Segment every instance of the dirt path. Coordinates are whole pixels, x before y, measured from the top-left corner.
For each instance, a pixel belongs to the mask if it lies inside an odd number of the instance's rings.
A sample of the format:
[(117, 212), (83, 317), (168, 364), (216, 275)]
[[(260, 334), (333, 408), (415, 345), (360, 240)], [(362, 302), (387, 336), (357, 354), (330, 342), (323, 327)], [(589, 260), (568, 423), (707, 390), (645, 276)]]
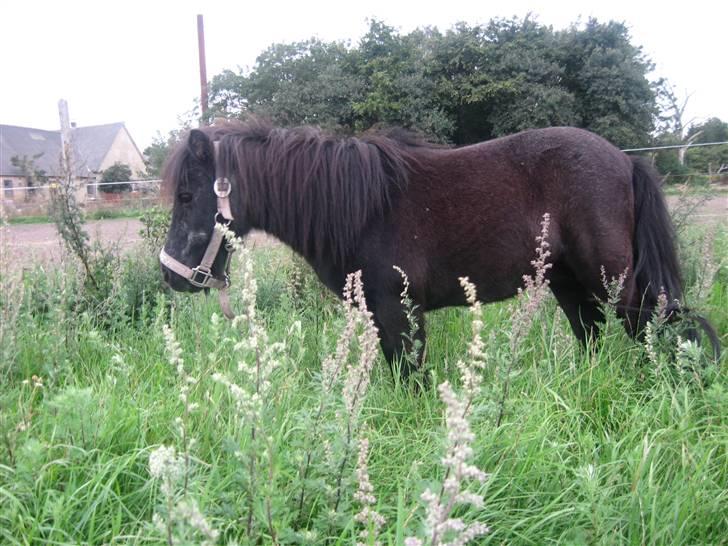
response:
[(692, 212), (689, 218), (699, 224), (714, 223), (724, 223), (728, 221), (728, 194), (723, 194), (704, 201), (694, 198), (688, 199), (694, 203), (695, 207), (691, 206), (691, 203), (680, 203), (680, 198), (676, 196), (667, 196), (668, 205), (672, 211), (676, 207), (680, 207)]
[[(59, 262), (62, 249), (55, 228), (52, 224), (30, 224), (28, 225), (11, 225), (3, 235), (7, 240), (2, 242), (7, 245), (9, 263), (26, 267), (35, 261), (47, 264)], [(140, 232), (142, 225), (137, 219), (113, 219), (87, 222), (87, 230), (93, 241), (99, 239), (104, 242), (118, 244), (121, 249), (130, 249), (141, 242)], [(716, 223), (728, 221), (728, 196), (722, 195), (700, 204), (691, 216), (696, 223)], [(255, 246), (268, 244), (276, 240), (261, 233), (257, 233), (252, 236), (252, 241)], [(668, 196), (668, 203), (671, 208), (678, 206), (678, 197)]]
[[(54, 225), (46, 223), (42, 224), (24, 224), (10, 225), (2, 235), (6, 240), (2, 242), (7, 248), (8, 265), (13, 266), (27, 267), (35, 263), (41, 263), (45, 265), (59, 263), (63, 249)], [(139, 233), (144, 226), (138, 219), (113, 219), (92, 221), (87, 222), (86, 229), (92, 242), (99, 240), (106, 244), (116, 244), (122, 251), (131, 249), (140, 244), (143, 240)], [(256, 246), (271, 244), (275, 239), (261, 232), (254, 232), (249, 239), (251, 245)]]
[[(45, 264), (58, 263), (62, 254), (62, 245), (53, 224), (44, 223), (42, 224), (25, 224), (9, 225), (3, 236), (7, 240), (2, 242), (7, 245), (7, 256), (10, 264), (26, 267), (32, 263), (41, 263)], [(99, 240), (105, 243), (117, 243), (121, 249), (131, 249), (142, 240), (139, 233), (142, 226), (141, 222), (135, 219), (114, 219), (106, 220), (88, 221), (86, 228), (92, 241)]]

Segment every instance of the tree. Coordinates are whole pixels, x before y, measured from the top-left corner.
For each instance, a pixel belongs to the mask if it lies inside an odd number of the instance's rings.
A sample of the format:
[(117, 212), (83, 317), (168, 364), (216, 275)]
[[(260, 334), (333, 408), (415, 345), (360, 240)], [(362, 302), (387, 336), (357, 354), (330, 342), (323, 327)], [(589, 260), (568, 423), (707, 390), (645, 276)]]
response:
[(391, 27), (377, 20), (371, 20), (369, 32), (363, 36), (358, 46), (351, 54), (355, 61), (354, 66), (364, 88), (352, 104), (356, 114), (355, 131), (362, 131), (378, 125), (403, 127), (422, 133), (433, 141), (449, 142), (455, 125), (439, 102), (436, 92), (436, 84), (431, 75), (435, 43), (438, 32), (432, 29), (418, 30), (402, 37)]
[(163, 172), (163, 168), (169, 154), (174, 147), (182, 138), (183, 134), (187, 131), (189, 127), (185, 126), (178, 129), (172, 130), (165, 136), (158, 132), (152, 140), (152, 142), (143, 152), (147, 176), (151, 178), (161, 178)]
[(253, 71), (249, 74), (227, 70), (213, 78), (211, 89), (211, 112), (212, 116), (243, 117), (249, 113), (264, 116), (281, 125), (314, 124), (333, 129), (354, 127), (354, 112), (352, 104), (362, 89), (362, 84), (351, 64), (350, 52), (344, 43), (336, 42), (326, 43), (316, 39), (306, 41), (272, 45), (258, 57)]
[(611, 22), (603, 24), (591, 18), (583, 27), (575, 25), (559, 33), (527, 16), (523, 19), (496, 19), (485, 25), (458, 24), (444, 34), (433, 28), (418, 29), (404, 36), (381, 21), (371, 20), (368, 32), (356, 46), (312, 40), (288, 44), (275, 44), (262, 53), (249, 73), (226, 71), (213, 78), (211, 94), (213, 111), (218, 115), (241, 117), (251, 113), (263, 115), (282, 125), (314, 124), (347, 132), (359, 132), (378, 125), (399, 125), (421, 132), (434, 140), (463, 144), (484, 140), (526, 129), (557, 125), (575, 125), (596, 131), (620, 146), (636, 146), (649, 143), (657, 110), (655, 92), (647, 77), (652, 65), (639, 48), (631, 44), (625, 24)]
[(564, 85), (574, 95), (579, 126), (590, 129), (621, 147), (636, 147), (649, 145), (658, 111), (655, 86), (646, 78), (653, 66), (640, 47), (631, 44), (628, 30), (625, 24), (611, 21), (605, 24), (590, 18), (583, 29), (575, 25), (559, 34), (560, 59), (559, 64), (564, 67)]
[(485, 140), (526, 129), (556, 125), (572, 125), (577, 123), (574, 99), (570, 91), (562, 86), (563, 69), (558, 63), (558, 51), (556, 37), (551, 29), (543, 26), (528, 18), (522, 19), (495, 19), (485, 26), (471, 27), (462, 23), (446, 33), (437, 46), (437, 66), (435, 71), (440, 99), (456, 121), (455, 142), (463, 144)]
[(25, 201), (30, 200), (36, 191), (35, 186), (40, 185), (43, 179), (46, 178), (46, 172), (42, 169), (38, 169), (35, 164), (35, 161), (42, 157), (43, 153), (33, 155), (30, 159), (27, 155), (17, 156), (10, 157), (11, 165), (19, 169), (25, 179), (25, 185), (29, 188), (25, 193)]
[(102, 172), (101, 183), (105, 185), (99, 185), (101, 191), (109, 193), (118, 193), (131, 191), (131, 185), (122, 183), (118, 184), (110, 184), (106, 185), (106, 183), (121, 182), (126, 182), (131, 180), (132, 171), (128, 165), (118, 162), (117, 162)]
[(728, 145), (705, 147), (696, 147), (692, 145), (728, 141), (728, 124), (717, 118), (711, 118), (702, 123), (693, 123), (684, 119), (690, 95), (680, 98), (672, 86), (663, 80), (658, 90), (658, 98), (661, 108), (659, 119), (661, 131), (655, 140), (658, 145), (681, 146), (677, 148), (662, 150), (655, 154), (655, 163), (661, 173), (670, 175), (670, 182), (688, 182), (694, 174), (709, 177), (728, 169)]
[[(689, 148), (686, 153), (686, 163), (692, 170), (712, 175), (728, 171), (728, 144), (714, 146)], [(692, 138), (692, 143), (699, 144), (728, 141), (728, 123), (714, 117), (701, 124), (691, 125), (687, 132), (688, 138)]]

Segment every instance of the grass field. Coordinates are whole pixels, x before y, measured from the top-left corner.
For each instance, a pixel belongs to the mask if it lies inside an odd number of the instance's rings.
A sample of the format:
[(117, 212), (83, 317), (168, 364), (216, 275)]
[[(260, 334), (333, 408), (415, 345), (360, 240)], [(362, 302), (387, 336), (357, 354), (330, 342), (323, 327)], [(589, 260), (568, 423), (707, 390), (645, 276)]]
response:
[[(138, 218), (145, 210), (137, 207), (132, 207), (127, 209), (119, 209), (99, 210), (93, 211), (86, 215), (87, 220), (99, 220), (125, 218)], [(35, 216), (17, 216), (9, 219), (9, 223), (15, 225), (19, 225), (45, 223), (52, 223), (52, 219), (46, 215), (39, 215)]]
[[(469, 399), (456, 362), (470, 362), (473, 313), (468, 309), (448, 309), (428, 315), (425, 388), (396, 381), (378, 351), (367, 390), (361, 374), (352, 396), (347, 374), (366, 369), (366, 326), (361, 320), (349, 333), (360, 334), (333, 358), (339, 337), (353, 318), (286, 249), (259, 249), (251, 256), (252, 271), (237, 267), (235, 308), (245, 315), (235, 325), (218, 319), (215, 297), (186, 297), (159, 292), (154, 258), (138, 255), (120, 262), (105, 297), (88, 298), (76, 269), (30, 272), (3, 292), (0, 380), (0, 544), (347, 544), (404, 544), (406, 537), (419, 537), (420, 544), (447, 543), (432, 540), (432, 501), (422, 501), (427, 489), (447, 502), (453, 476), (441, 459), (453, 442), (454, 420), (444, 421), (445, 405), (436, 387), (448, 380), (461, 400), (471, 401), (466, 411), (473, 437), (462, 428), (454, 447), (470, 444), (472, 455), (460, 453), (489, 478), (459, 481), (458, 487), (476, 494), (452, 499), (450, 540), (460, 526), (482, 534), (472, 544), (728, 544), (728, 385), (726, 367), (699, 361), (694, 347), (669, 338), (651, 351), (627, 338), (613, 317), (608, 317), (603, 337), (586, 352), (577, 345), (552, 298), (547, 301), (528, 332), (510, 344), (518, 300), (482, 307), (482, 387)], [(728, 339), (728, 275), (723, 265), (728, 256), (728, 231), (720, 227), (712, 236), (694, 228), (682, 237), (689, 303), (709, 316), (725, 344)], [(363, 437), (368, 441), (366, 473), (357, 462)], [(330, 362), (339, 362), (340, 376), (332, 379)]]

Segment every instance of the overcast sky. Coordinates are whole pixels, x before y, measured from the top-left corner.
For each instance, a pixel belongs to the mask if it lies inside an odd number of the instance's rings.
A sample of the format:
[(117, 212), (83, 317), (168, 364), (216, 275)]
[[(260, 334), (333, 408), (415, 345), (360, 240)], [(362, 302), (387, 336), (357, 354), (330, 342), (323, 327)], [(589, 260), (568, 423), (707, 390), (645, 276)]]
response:
[(484, 23), (494, 17), (522, 16), (531, 11), (541, 23), (560, 28), (593, 15), (603, 22), (610, 19), (627, 22), (634, 45), (640, 45), (657, 66), (653, 77), (667, 77), (681, 96), (691, 94), (686, 118), (699, 121), (714, 115), (728, 122), (728, 71), (725, 67), (728, 2), (721, 0), (674, 3), (659, 1), (590, 0), (541, 2), (510, 0), (499, 2), (452, 0), (406, 2), (395, 0), (373, 0), (361, 2), (313, 0), (217, 2), (134, 0), (81, 2), (71, 1), (0, 0), (0, 65), (0, 123), (48, 129), (58, 128), (57, 101), (62, 98), (68, 99), (71, 119), (82, 126), (124, 121), (142, 151), (158, 131), (164, 133), (178, 126), (178, 118), (190, 110), (199, 92), (196, 27), (196, 13), (205, 15), (208, 79), (226, 68), (251, 67), (257, 55), (271, 43), (297, 41), (315, 36), (325, 40), (349, 40), (355, 44), (367, 30), (367, 17), (380, 19), (404, 32), (426, 25), (445, 30), (457, 22)]

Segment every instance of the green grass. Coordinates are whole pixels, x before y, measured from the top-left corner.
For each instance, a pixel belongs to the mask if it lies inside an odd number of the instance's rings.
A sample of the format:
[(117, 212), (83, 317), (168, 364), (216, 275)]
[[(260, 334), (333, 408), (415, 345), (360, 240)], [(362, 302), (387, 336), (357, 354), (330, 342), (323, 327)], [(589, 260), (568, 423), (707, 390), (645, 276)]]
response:
[[(15, 329), (17, 352), (0, 369), (0, 544), (165, 544), (152, 522), (153, 513), (164, 510), (163, 495), (148, 473), (149, 454), (161, 444), (181, 446), (174, 419), (183, 414), (179, 378), (165, 355), (161, 323), (170, 321), (183, 348), (187, 373), (197, 378), (189, 397), (201, 406), (187, 419), (187, 431), (195, 440), (189, 491), (206, 517), (221, 532), (220, 545), (235, 540), (244, 545), (250, 481), (247, 462), (235, 455), (251, 447), (250, 427), (240, 422), (226, 389), (211, 379), (219, 371), (242, 383), (237, 354), (222, 338), (242, 339), (225, 323), (217, 334), (209, 318), (218, 311), (215, 298), (175, 296), (147, 307), (137, 320), (98, 320), (91, 310), (81, 314), (64, 311), (59, 278), (50, 277), (45, 287), (28, 286)], [(563, 315), (551, 300), (522, 345), (523, 355), (514, 367), (502, 426), (493, 425), (500, 407), (510, 303), (485, 306), (484, 317), (489, 364), (482, 391), (472, 406), (475, 464), (491, 476), (477, 491), (486, 499), (482, 510), (469, 509), (459, 515), (488, 524), (492, 530), (479, 544), (725, 544), (728, 531), (728, 387), (725, 364), (698, 369), (699, 379), (664, 360), (660, 367), (651, 366), (641, 346), (628, 339), (619, 325), (610, 321), (600, 342), (585, 352), (570, 337)], [(345, 499), (338, 517), (327, 516), (332, 471), (322, 445), (310, 446), (319, 399), (317, 375), (343, 324), (338, 303), (305, 273), (298, 293), (288, 287), (293, 264), (287, 250), (257, 252), (258, 308), (272, 341), (286, 341), (288, 349), (273, 382), (262, 427), (270, 445), (273, 476), (259, 477), (254, 503), (256, 532), (262, 543), (270, 543), (264, 498), (272, 497), (272, 519), (281, 543), (354, 544), (351, 469), (347, 470)], [(401, 544), (404, 537), (417, 531), (422, 521), (420, 493), (442, 480), (443, 408), (434, 386), (446, 379), (458, 384), (456, 361), (465, 357), (471, 327), (466, 309), (448, 309), (427, 315), (430, 387), (420, 393), (394, 379), (380, 356), (362, 414), (370, 444), (369, 469), (379, 511), (388, 519), (381, 538), (385, 544)], [(724, 270), (717, 273), (708, 298), (700, 302), (726, 343), (728, 327), (728, 279)], [(306, 517), (297, 533), (298, 472), (306, 449), (315, 451), (314, 479), (307, 487)], [(337, 451), (333, 409), (319, 427)], [(713, 244), (718, 257), (728, 256), (728, 238), (724, 229)], [(301, 322), (301, 338), (289, 330), (296, 321)], [(33, 375), (42, 379), (43, 388), (32, 388)]]
[[(121, 209), (101, 210), (91, 211), (85, 215), (87, 220), (120, 219), (123, 218), (139, 218), (145, 211), (145, 209)], [(46, 223), (52, 223), (52, 219), (45, 215), (38, 215), (34, 216), (16, 216), (9, 219), (9, 223), (15, 225), (20, 225)]]

